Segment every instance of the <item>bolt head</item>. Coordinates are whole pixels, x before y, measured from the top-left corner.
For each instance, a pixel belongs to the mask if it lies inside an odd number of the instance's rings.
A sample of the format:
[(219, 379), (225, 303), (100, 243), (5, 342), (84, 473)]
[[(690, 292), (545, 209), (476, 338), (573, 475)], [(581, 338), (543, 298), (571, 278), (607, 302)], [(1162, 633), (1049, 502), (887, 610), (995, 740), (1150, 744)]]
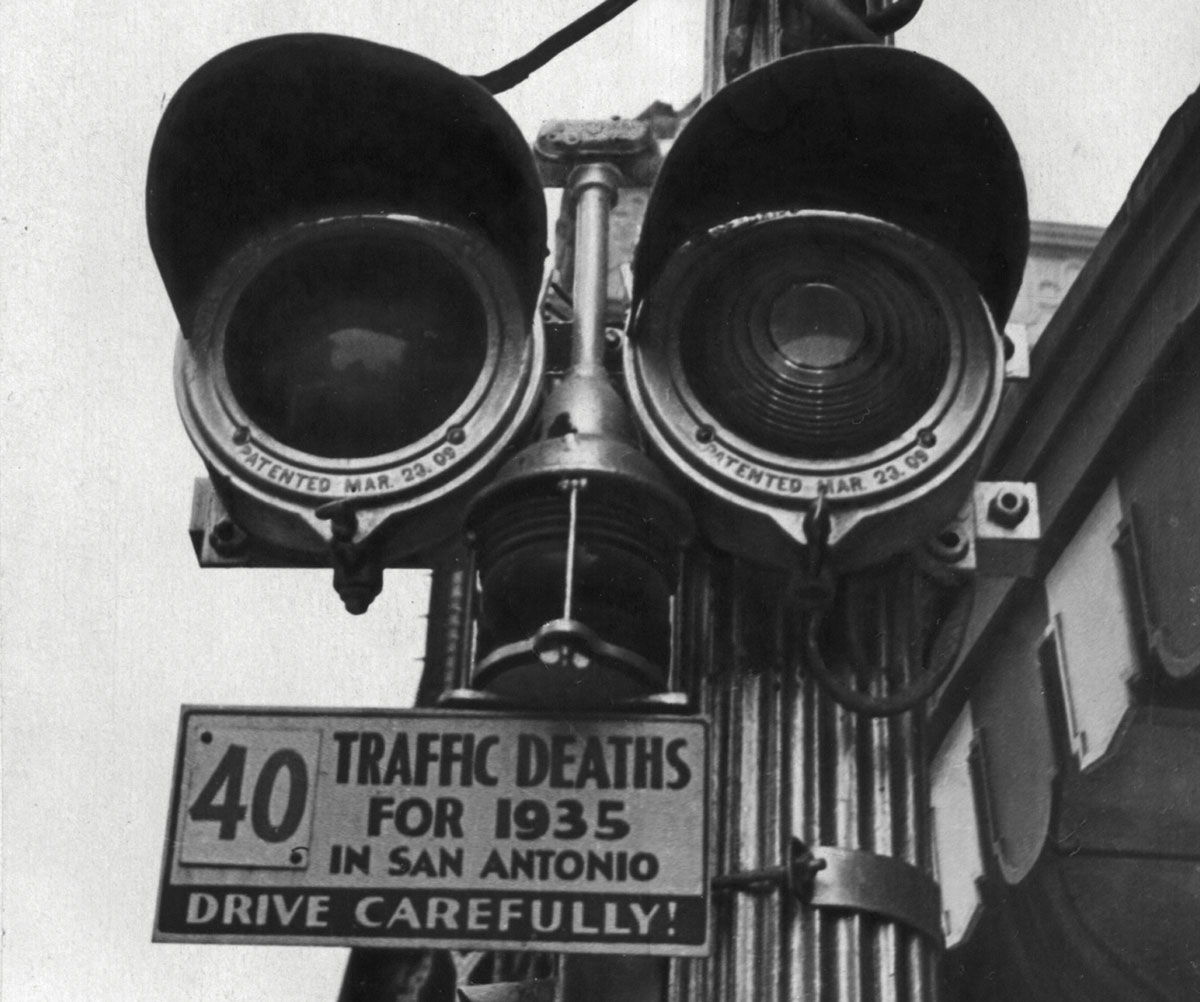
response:
[(1010, 488), (1005, 488), (997, 493), (991, 500), (988, 506), (988, 519), (995, 524), (1007, 529), (1013, 529), (1021, 523), (1030, 512), (1030, 502), (1026, 495)]
[(233, 557), (239, 555), (246, 547), (248, 543), (248, 537), (244, 530), (231, 519), (227, 517), (217, 521), (210, 531), (209, 536), (210, 545), (222, 557)]

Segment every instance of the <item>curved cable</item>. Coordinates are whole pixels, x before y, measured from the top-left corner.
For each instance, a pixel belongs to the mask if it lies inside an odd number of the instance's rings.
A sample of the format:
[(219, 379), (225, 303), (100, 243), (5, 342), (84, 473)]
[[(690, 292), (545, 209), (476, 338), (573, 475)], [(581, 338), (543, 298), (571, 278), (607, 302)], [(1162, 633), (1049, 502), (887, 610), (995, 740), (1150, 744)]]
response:
[(493, 94), (498, 94), (514, 87), (561, 53), (633, 5), (638, 0), (604, 0), (594, 8), (553, 34), (522, 56), (487, 74), (471, 78)]
[(818, 682), (838, 703), (856, 712), (873, 717), (887, 717), (910, 711), (933, 694), (949, 675), (954, 666), (963, 641), (973, 608), (975, 591), (972, 585), (955, 605), (946, 624), (936, 637), (930, 656), (931, 665), (901, 690), (885, 697), (860, 691), (830, 670), (821, 651), (819, 634), (823, 619), (823, 611), (810, 612), (807, 618), (804, 637), (809, 668)]
[[(638, 0), (604, 0), (594, 8), (547, 38), (525, 54), (495, 70), (472, 78), (492, 94), (499, 94), (514, 87), (557, 56), (632, 6)], [(912, 21), (921, 8), (924, 0), (896, 0), (890, 6), (860, 19), (849, 33), (860, 40), (879, 41), (868, 37), (868, 33), (883, 35), (895, 33)], [(837, 21), (838, 26), (846, 28), (848, 23), (839, 10), (830, 9), (839, 6), (835, 0), (814, 0), (818, 16)]]

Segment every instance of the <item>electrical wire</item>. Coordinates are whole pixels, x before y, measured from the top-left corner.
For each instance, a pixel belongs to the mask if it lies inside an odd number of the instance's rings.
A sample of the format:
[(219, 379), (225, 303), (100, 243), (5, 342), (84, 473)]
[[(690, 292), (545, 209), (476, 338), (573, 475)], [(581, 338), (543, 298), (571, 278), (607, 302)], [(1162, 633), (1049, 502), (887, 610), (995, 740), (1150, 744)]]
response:
[(638, 0), (604, 0), (600, 4), (563, 28), (556, 32), (522, 56), (489, 73), (472, 78), (494, 95), (508, 90), (520, 83), (551, 60), (633, 5)]
[[(594, 8), (547, 38), (525, 54), (495, 70), (472, 78), (492, 94), (502, 93), (522, 82), (561, 53), (613, 19), (638, 0), (604, 0)], [(896, 0), (893, 4), (864, 18), (863, 22), (868, 29), (879, 34), (891, 34), (908, 24), (921, 8), (923, 0)]]
[(965, 637), (974, 603), (974, 588), (972, 584), (964, 589), (932, 646), (929, 658), (930, 664), (902, 689), (887, 696), (876, 695), (861, 691), (829, 669), (820, 646), (820, 636), (823, 614), (818, 610), (808, 613), (804, 629), (804, 639), (809, 669), (816, 680), (837, 702), (851, 710), (872, 717), (889, 717), (912, 710), (934, 693), (949, 675), (957, 660), (957, 656)]

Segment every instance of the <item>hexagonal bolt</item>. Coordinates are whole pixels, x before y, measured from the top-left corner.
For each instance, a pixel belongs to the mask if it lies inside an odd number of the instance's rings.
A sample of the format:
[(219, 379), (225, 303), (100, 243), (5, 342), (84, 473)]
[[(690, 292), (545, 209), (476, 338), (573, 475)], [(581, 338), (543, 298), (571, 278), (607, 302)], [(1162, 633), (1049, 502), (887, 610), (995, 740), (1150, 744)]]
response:
[(236, 557), (244, 551), (248, 542), (247, 533), (231, 519), (226, 516), (215, 523), (209, 533), (209, 542), (215, 552), (223, 557)]
[(1010, 488), (1006, 488), (999, 491), (990, 501), (987, 509), (988, 519), (995, 524), (1007, 529), (1014, 529), (1027, 517), (1030, 511), (1030, 505), (1029, 498), (1022, 492)]

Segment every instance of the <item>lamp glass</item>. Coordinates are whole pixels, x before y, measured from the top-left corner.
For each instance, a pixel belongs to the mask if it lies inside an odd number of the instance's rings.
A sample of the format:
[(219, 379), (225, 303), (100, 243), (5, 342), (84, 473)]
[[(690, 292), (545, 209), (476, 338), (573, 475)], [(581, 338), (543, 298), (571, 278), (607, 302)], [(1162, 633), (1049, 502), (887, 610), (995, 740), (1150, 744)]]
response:
[(364, 233), (334, 235), (299, 244), (270, 261), (242, 293), (230, 317), (225, 336), (225, 364), (232, 393), (249, 418), (283, 444), (309, 454), (332, 458), (360, 458), (388, 453), (414, 443), (449, 420), (469, 394), (481, 372), (487, 353), (488, 320), (478, 294), (456, 263), (430, 244), (396, 235)]

